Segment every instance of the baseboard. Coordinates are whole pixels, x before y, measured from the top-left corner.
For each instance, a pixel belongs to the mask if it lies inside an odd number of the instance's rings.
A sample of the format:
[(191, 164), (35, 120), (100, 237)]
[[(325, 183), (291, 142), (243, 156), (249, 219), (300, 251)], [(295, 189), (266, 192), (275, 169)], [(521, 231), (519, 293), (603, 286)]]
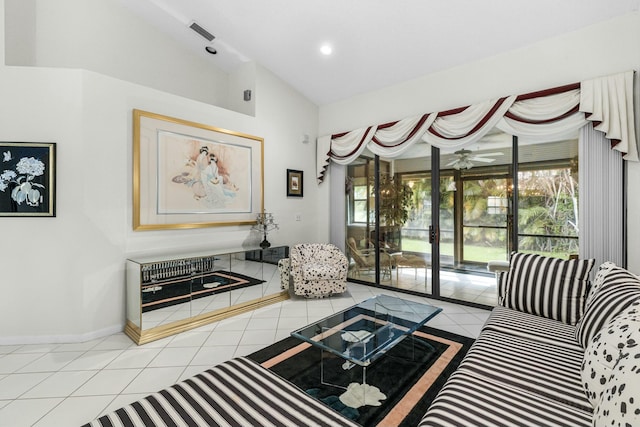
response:
[(84, 342), (104, 337), (118, 333), (123, 332), (124, 328), (124, 325), (115, 325), (103, 329), (82, 334), (74, 335), (45, 335), (23, 336), (0, 337), (0, 345), (17, 345), (40, 344), (51, 344), (74, 343)]

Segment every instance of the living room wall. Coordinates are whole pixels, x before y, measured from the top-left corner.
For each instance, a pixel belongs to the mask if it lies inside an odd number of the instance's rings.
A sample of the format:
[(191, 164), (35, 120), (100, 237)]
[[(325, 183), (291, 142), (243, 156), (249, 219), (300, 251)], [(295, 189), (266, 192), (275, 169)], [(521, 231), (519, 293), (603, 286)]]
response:
[[(132, 109), (137, 108), (264, 137), (265, 208), (274, 213), (282, 228), (269, 237), (274, 245), (326, 240), (327, 226), (321, 210), (321, 192), (312, 179), (306, 181), (304, 199), (286, 199), (286, 168), (304, 169), (310, 179), (313, 175), (313, 146), (301, 144), (298, 134), (309, 133), (315, 137), (317, 108), (309, 103), (265, 72), (260, 81), (270, 88), (262, 95), (268, 105), (269, 91), (279, 94), (275, 108), (286, 113), (259, 112), (255, 118), (86, 71), (75, 70), (5, 67), (0, 72), (0, 114), (2, 121), (0, 141), (50, 141), (58, 143), (57, 180), (57, 218), (5, 218), (0, 223), (3, 271), (0, 287), (5, 303), (0, 311), (0, 342), (79, 340), (121, 330), (124, 323), (124, 260), (133, 254), (235, 247), (253, 238), (247, 225), (188, 230), (132, 232), (131, 185)], [(294, 213), (300, 213), (303, 221), (295, 221)]]
[[(374, 124), (379, 124), (434, 111), (442, 111), (507, 95), (526, 93), (633, 69), (640, 70), (640, 13), (635, 12), (558, 37), (543, 41), (515, 51), (429, 75), (376, 91), (364, 94), (320, 108), (320, 136), (356, 129)], [(640, 273), (640, 224), (634, 219), (640, 211), (640, 193), (634, 188), (640, 180), (640, 163), (628, 162), (628, 212), (630, 220), (628, 226), (628, 267), (636, 273)], [(344, 212), (344, 197), (339, 193), (331, 201), (336, 227), (342, 227), (343, 219), (338, 213)], [(636, 130), (640, 121), (638, 82), (639, 77), (636, 72)], [(345, 240), (332, 227), (331, 236), (339, 242)]]
[[(5, 0), (6, 65), (21, 66), (56, 67), (85, 69), (229, 109), (229, 96), (242, 99), (242, 91), (233, 94), (229, 90), (230, 74), (216, 66), (217, 58), (204, 54), (204, 39), (203, 50), (199, 54), (189, 51), (155, 27), (140, 19), (133, 11), (117, 0)], [(245, 113), (252, 103), (236, 105)]]
[[(302, 134), (316, 140), (318, 108), (261, 66), (255, 65), (244, 71), (254, 77), (255, 117), (90, 71), (59, 68), (1, 66), (0, 72), (0, 141), (45, 141), (57, 143), (57, 218), (5, 218), (0, 221), (2, 272), (0, 287), (3, 303), (0, 312), (0, 344), (81, 341), (123, 330), (124, 323), (125, 258), (136, 254), (234, 247), (259, 237), (251, 234), (248, 226), (234, 226), (187, 230), (132, 232), (132, 109), (136, 108), (254, 135), (264, 137), (264, 207), (274, 214), (281, 228), (269, 236), (274, 245), (327, 240), (328, 222), (323, 212), (329, 194), (313, 180), (315, 164), (315, 144), (302, 144)], [(286, 198), (286, 168), (304, 170), (304, 198)], [(4, 47), (4, 32), (0, 27), (0, 46)]]

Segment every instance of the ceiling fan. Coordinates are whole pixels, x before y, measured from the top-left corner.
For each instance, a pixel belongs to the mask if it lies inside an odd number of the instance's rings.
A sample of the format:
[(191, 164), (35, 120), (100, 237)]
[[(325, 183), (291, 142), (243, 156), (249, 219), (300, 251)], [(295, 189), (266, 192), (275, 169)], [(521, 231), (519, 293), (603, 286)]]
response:
[(500, 152), (486, 153), (475, 154), (469, 150), (463, 149), (457, 151), (453, 153), (455, 158), (445, 166), (450, 166), (457, 170), (464, 169), (469, 169), (475, 165), (474, 162), (486, 163), (490, 163), (495, 161), (496, 159), (489, 157), (494, 156), (499, 156), (504, 154)]

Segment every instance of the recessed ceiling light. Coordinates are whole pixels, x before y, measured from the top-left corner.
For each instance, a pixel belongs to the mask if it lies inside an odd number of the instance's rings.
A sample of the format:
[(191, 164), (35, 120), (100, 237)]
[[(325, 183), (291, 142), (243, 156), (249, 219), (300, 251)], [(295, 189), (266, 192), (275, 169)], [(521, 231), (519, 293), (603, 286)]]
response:
[(332, 48), (330, 45), (326, 44), (325, 44), (320, 47), (320, 52), (324, 55), (330, 55), (332, 52)]

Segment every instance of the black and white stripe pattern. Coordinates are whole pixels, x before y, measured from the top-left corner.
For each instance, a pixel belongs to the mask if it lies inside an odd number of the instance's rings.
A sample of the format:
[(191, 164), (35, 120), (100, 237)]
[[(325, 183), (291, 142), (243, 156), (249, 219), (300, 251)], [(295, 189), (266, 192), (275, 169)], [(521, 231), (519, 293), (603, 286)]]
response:
[(584, 351), (575, 339), (576, 327), (557, 321), (503, 307), (496, 306), (483, 326), (483, 330), (490, 330), (505, 333), (511, 335), (534, 340), (538, 342), (550, 344), (573, 351)]
[(506, 278), (506, 290), (503, 302), (504, 306), (529, 313), (561, 321), (573, 325), (579, 321), (583, 314), (585, 297), (589, 286), (588, 276), (596, 260), (591, 259), (585, 260), (564, 260), (532, 254), (513, 253), (510, 262), (510, 268)]
[(497, 273), (498, 293), (498, 304), (502, 306), (504, 306), (504, 299), (506, 295), (507, 291), (507, 272), (503, 271)]
[(447, 381), (421, 421), (420, 427), (487, 426), (551, 426), (576, 427), (592, 425), (592, 407), (583, 390), (581, 378), (581, 368), (584, 350), (575, 339), (576, 327), (559, 321), (503, 307), (495, 307), (477, 339), (454, 374)]
[(591, 425), (591, 413), (528, 392), (522, 389), (504, 387), (504, 385), (491, 382), (464, 371), (458, 370), (451, 376), (432, 404), (419, 425), (421, 427), (500, 426), (536, 427), (545, 426), (586, 427)]
[(610, 267), (603, 278), (602, 282), (592, 295), (589, 296), (588, 303), (585, 309), (585, 314), (577, 326), (576, 338), (585, 349), (589, 342), (602, 328), (606, 324), (612, 319), (621, 313), (635, 301), (640, 300), (640, 278), (621, 267)]
[(247, 358), (236, 358), (218, 365), (211, 369), (104, 416), (82, 427), (179, 426), (343, 426), (357, 427), (358, 425), (311, 397), (295, 386)]
[(493, 331), (485, 330), (467, 355), (459, 370), (468, 372), (479, 378), (484, 378), (488, 381), (501, 384), (506, 388), (517, 388), (590, 412), (592, 407), (584, 392), (581, 379), (581, 366), (583, 358), (583, 350), (579, 348), (572, 350), (565, 349), (559, 352), (557, 346)]

